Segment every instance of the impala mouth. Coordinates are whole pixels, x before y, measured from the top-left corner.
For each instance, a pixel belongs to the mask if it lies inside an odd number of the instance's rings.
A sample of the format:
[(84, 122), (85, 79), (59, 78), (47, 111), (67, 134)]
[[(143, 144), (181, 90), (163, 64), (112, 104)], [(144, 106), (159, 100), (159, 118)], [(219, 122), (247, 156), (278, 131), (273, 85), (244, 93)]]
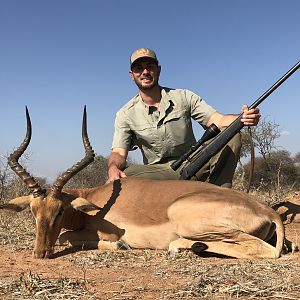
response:
[(45, 250), (41, 251), (38, 251), (34, 250), (33, 255), (34, 258), (39, 259), (46, 259), (51, 258), (52, 254), (53, 256), (54, 250), (53, 248), (50, 249)]

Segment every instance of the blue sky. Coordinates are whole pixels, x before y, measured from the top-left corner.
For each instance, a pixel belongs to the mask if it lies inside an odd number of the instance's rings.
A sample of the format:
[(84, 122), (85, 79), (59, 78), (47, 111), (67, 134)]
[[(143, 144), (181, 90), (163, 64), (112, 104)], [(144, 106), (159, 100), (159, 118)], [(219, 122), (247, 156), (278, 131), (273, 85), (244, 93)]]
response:
[[(25, 104), (29, 108), (33, 126), (32, 140), (27, 152), (30, 156), (30, 172), (38, 176), (53, 178), (59, 173), (81, 159), (84, 153), (81, 142), (81, 118), (83, 106), (87, 104), (88, 118), (88, 129), (91, 142), (96, 153), (107, 156), (110, 152), (115, 112), (138, 92), (128, 75), (130, 53), (138, 47), (150, 47), (156, 51), (162, 68), (160, 84), (175, 88), (187, 88), (199, 94), (210, 104), (223, 113), (239, 113), (242, 105), (252, 103), (300, 59), (300, 0), (187, 0), (183, 1), (159, 0), (146, 1), (56, 0), (49, 1), (39, 0), (0, 0), (0, 155), (5, 155), (20, 144), (25, 134)], [(298, 71), (277, 90), (260, 106), (262, 115), (279, 124), (283, 135), (276, 143), (293, 154), (300, 151), (299, 115), (300, 85), (300, 71)], [(203, 131), (198, 125), (194, 131), (199, 139)]]

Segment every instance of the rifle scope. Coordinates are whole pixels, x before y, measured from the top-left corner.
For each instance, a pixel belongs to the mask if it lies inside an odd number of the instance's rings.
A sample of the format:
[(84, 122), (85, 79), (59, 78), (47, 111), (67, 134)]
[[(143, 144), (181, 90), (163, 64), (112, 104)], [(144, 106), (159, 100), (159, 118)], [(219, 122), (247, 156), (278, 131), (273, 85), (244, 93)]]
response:
[(189, 156), (192, 154), (204, 143), (217, 135), (220, 131), (218, 127), (214, 124), (211, 124), (205, 131), (201, 138), (199, 139), (197, 143), (191, 146), (189, 151), (184, 154), (176, 161), (171, 164), (171, 168), (175, 171), (180, 167), (183, 162), (187, 160), (190, 161)]

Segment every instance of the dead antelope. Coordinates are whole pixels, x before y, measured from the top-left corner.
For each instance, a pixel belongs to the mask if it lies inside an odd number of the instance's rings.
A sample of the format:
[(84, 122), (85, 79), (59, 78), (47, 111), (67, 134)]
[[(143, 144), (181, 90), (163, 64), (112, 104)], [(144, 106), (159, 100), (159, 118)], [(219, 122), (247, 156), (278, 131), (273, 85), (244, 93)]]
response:
[[(86, 154), (83, 159), (58, 177), (48, 192), (42, 190), (36, 180), (19, 164), (18, 160), (28, 146), (31, 136), (31, 124), (28, 112), (26, 107), (27, 131), (25, 139), (18, 149), (9, 156), (9, 163), (13, 171), (21, 177), (25, 183), (32, 191), (32, 195), (16, 198), (0, 208), (12, 209), (19, 212), (29, 205), (36, 221), (36, 235), (34, 251), (34, 258), (46, 258), (52, 256), (57, 238), (62, 242), (68, 241), (73, 245), (102, 249), (118, 249), (122, 243), (133, 248), (168, 249), (172, 254), (183, 248), (196, 250), (203, 249), (209, 252), (239, 258), (278, 258), (282, 250), (284, 238), (284, 227), (278, 214), (266, 205), (257, 201), (247, 194), (232, 189), (222, 188), (211, 184), (191, 181), (159, 180), (150, 180), (135, 178), (125, 178), (106, 185), (87, 189), (63, 190), (63, 187), (70, 178), (94, 160), (94, 153), (88, 139), (86, 123), (86, 113), (84, 109), (82, 131), (83, 142)], [(276, 247), (267, 242), (276, 237)], [(67, 230), (60, 235), (62, 228)]]

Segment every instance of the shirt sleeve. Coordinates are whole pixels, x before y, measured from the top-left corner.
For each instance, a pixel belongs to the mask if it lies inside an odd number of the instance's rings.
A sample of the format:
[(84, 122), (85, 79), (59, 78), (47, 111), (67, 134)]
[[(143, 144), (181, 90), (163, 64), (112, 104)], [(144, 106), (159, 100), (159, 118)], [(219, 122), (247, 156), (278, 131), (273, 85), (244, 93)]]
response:
[(186, 96), (189, 106), (190, 104), (190, 109), (191, 117), (201, 125), (206, 128), (208, 122), (211, 117), (216, 111), (213, 107), (206, 103), (205, 100), (196, 94), (188, 90), (186, 92)]
[(129, 151), (131, 147), (132, 141), (132, 133), (130, 128), (127, 122), (126, 121), (126, 117), (123, 111), (118, 111), (116, 115), (115, 122), (114, 136), (113, 137), (112, 148), (121, 148), (125, 149)]

